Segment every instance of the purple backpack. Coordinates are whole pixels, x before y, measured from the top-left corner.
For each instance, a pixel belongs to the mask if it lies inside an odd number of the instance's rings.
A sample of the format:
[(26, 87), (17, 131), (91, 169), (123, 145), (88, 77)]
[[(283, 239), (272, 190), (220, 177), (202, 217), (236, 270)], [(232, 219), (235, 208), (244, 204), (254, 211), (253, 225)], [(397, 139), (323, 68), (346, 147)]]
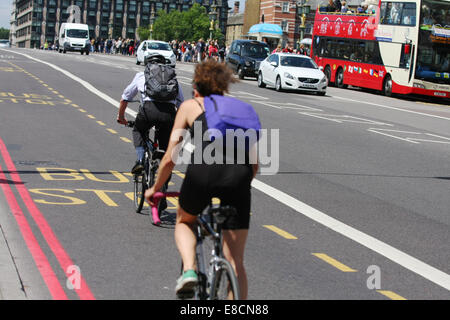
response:
[[(256, 139), (259, 140), (261, 127), (258, 115), (250, 104), (244, 102), (232, 97), (217, 95), (212, 95), (204, 97), (205, 115), (208, 129), (216, 129), (220, 131), (223, 136), (219, 136), (213, 132), (210, 132), (210, 139), (213, 141), (218, 138), (222, 138), (226, 136), (226, 130), (230, 129), (234, 130), (241, 129), (245, 132), (248, 130), (253, 130), (256, 134)], [(235, 133), (235, 137), (243, 136), (245, 135)], [(248, 150), (248, 145), (246, 142), (246, 149)]]

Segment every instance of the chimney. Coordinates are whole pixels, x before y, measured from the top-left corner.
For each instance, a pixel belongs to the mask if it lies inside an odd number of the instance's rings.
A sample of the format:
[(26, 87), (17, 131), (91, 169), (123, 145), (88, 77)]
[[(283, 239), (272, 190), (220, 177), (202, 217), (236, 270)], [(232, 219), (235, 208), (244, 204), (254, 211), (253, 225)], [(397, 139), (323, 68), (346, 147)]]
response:
[(235, 1), (234, 4), (234, 8), (233, 12), (234, 14), (238, 14), (239, 13), (239, 9), (240, 3), (239, 1)]

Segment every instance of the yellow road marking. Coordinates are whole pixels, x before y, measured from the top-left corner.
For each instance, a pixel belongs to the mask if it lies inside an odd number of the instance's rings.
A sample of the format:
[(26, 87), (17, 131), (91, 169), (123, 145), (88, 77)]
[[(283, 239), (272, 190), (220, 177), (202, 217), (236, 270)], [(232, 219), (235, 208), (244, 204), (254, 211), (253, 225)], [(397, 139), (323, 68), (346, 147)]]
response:
[(355, 270), (343, 264), (331, 257), (325, 254), (321, 253), (311, 253), (315, 256), (333, 266), (343, 272), (357, 272), (357, 270)]
[(291, 234), (275, 226), (271, 225), (264, 225), (262, 226), (270, 230), (287, 239), (298, 239), (298, 238)]
[(46, 87), (48, 87), (48, 85), (44, 83), (42, 85)]
[(94, 119), (95, 119), (95, 116), (91, 115), (87, 115), (89, 118)]
[(132, 141), (129, 139), (125, 137), (121, 137), (119, 138), (125, 142), (131, 143)]
[(72, 104), (70, 105), (77, 108), (80, 107), (76, 104)]
[(394, 292), (387, 290), (377, 290), (377, 292), (378, 292), (392, 300), (407, 300), (400, 295), (399, 295)]
[(81, 108), (80, 107), (79, 111), (84, 113), (87, 112), (87, 111)]
[(101, 121), (97, 121), (98, 124), (102, 126), (106, 126), (104, 125), (106, 124)]
[(378, 290), (376, 291), (383, 295), (391, 299), (392, 300), (408, 300), (403, 297), (391, 291), (385, 290)]
[(107, 131), (111, 132), (109, 133), (117, 134), (117, 131), (116, 131), (112, 129), (109, 129), (108, 127)]
[(183, 179), (185, 178), (185, 174), (181, 173), (180, 171), (174, 170), (173, 173), (174, 173), (178, 176)]
[(62, 98), (66, 98), (62, 95), (58, 95), (58, 97)]
[(60, 93), (57, 91), (52, 91), (53, 93), (57, 95), (58, 94)]

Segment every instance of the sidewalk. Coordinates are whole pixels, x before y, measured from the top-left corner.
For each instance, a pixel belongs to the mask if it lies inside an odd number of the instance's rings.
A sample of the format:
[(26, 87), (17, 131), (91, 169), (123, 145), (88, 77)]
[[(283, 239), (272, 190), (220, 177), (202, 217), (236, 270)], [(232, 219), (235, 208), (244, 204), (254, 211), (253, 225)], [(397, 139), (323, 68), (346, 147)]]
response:
[(4, 233), (1, 224), (0, 227), (0, 300), (20, 300), (27, 299), (21, 280), (17, 271), (15, 263), (10, 251), (7, 240)]

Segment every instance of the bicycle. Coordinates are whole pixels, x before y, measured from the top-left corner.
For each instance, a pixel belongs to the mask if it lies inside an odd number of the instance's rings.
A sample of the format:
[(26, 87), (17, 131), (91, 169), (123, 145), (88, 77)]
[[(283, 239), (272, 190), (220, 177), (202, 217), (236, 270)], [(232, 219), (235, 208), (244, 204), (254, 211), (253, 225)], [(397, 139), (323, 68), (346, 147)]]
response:
[[(164, 154), (164, 151), (158, 148), (158, 143), (150, 139), (148, 135), (143, 137), (145, 143), (144, 150), (145, 150), (143, 162), (144, 166), (142, 173), (133, 175), (134, 191), (134, 203), (137, 214), (141, 212), (145, 201), (144, 194), (147, 189), (154, 184), (156, 177), (156, 173), (158, 170), (161, 158)], [(161, 204), (160, 202), (156, 212), (152, 211), (150, 216), (154, 225), (159, 226), (161, 223), (159, 216), (161, 209)], [(128, 121), (126, 125), (128, 127), (133, 128), (135, 123), (134, 121)], [(166, 191), (167, 185), (164, 185), (162, 191)]]
[[(196, 253), (197, 273), (199, 282), (194, 291), (194, 295), (179, 296), (180, 299), (184, 299), (193, 298), (197, 300), (224, 300), (231, 297), (234, 300), (240, 300), (240, 294), (238, 281), (233, 268), (229, 262), (223, 257), (223, 246), (222, 225), (228, 217), (236, 215), (236, 211), (234, 207), (228, 206), (223, 206), (211, 203), (197, 218), (197, 225), (195, 229), (195, 233), (197, 241), (196, 248)], [(179, 195), (179, 192), (157, 192), (152, 197), (154, 205), (151, 210), (156, 210), (160, 199), (164, 197), (175, 197)], [(211, 255), (209, 259), (205, 253), (204, 246), (210, 248)], [(183, 264), (181, 264), (181, 273), (183, 273)]]

